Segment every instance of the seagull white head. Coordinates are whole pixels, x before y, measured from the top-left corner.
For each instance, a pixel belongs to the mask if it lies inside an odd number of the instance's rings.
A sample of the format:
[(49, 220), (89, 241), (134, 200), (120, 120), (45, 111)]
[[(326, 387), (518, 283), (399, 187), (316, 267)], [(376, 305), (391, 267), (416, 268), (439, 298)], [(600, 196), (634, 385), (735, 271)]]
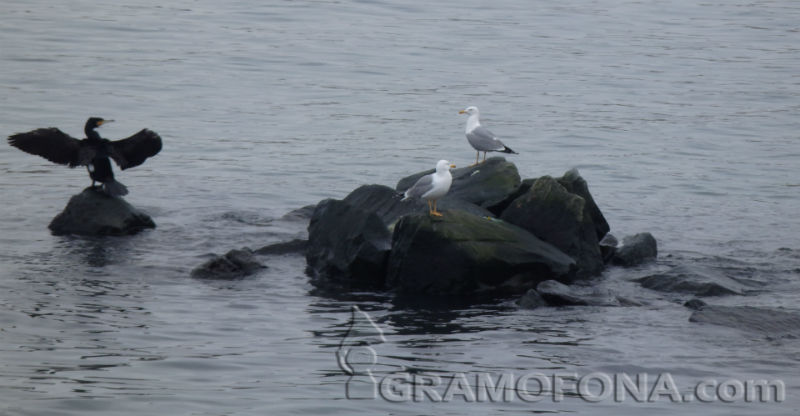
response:
[(469, 106), (463, 110), (459, 111), (459, 114), (468, 114), (469, 116), (478, 115), (479, 111), (477, 107), (473, 106)]
[(451, 168), (455, 168), (456, 166), (455, 164), (451, 164), (449, 161), (445, 160), (439, 160), (436, 165), (436, 172), (438, 173), (442, 173), (447, 171)]

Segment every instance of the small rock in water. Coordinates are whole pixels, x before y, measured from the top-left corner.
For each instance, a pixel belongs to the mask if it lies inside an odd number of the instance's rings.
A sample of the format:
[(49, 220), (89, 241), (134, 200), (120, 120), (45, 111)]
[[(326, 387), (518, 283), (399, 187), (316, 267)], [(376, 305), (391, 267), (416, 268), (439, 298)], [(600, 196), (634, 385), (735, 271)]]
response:
[(71, 234), (92, 236), (119, 235), (131, 235), (148, 228), (155, 228), (155, 224), (151, 217), (126, 202), (123, 198), (116, 196), (109, 196), (98, 188), (88, 187), (79, 194), (72, 196), (64, 210), (51, 221), (49, 228), (54, 235), (64, 235)]
[(598, 244), (605, 264), (611, 261), (617, 250), (618, 242), (617, 238), (613, 234), (607, 233)]
[(535, 289), (529, 289), (523, 296), (516, 301), (519, 307), (525, 309), (533, 309), (544, 306), (548, 306), (548, 304), (542, 297)]
[(655, 274), (634, 280), (646, 288), (663, 292), (686, 293), (698, 296), (744, 295), (748, 288), (742, 283), (713, 268), (699, 267), (690, 267), (682, 265), (677, 266), (666, 272)]
[(701, 309), (695, 310), (688, 320), (694, 323), (711, 324), (740, 329), (748, 333), (757, 333), (771, 339), (789, 338), (794, 339), (800, 337), (800, 313), (777, 309), (747, 306), (728, 306), (704, 305)]
[(583, 305), (581, 306), (589, 305), (589, 302), (576, 294), (569, 286), (554, 280), (549, 280), (542, 282), (537, 286), (536, 290), (540, 295), (549, 305), (554, 306)]
[(629, 267), (638, 265), (646, 261), (657, 257), (657, 243), (655, 238), (648, 231), (631, 236), (624, 237), (622, 247), (617, 248), (612, 259), (613, 264)]
[(222, 256), (217, 256), (194, 269), (191, 273), (192, 277), (203, 279), (211, 279), (230, 280), (243, 278), (267, 267), (254, 257), (253, 252), (248, 248), (244, 248), (239, 250), (232, 250)]

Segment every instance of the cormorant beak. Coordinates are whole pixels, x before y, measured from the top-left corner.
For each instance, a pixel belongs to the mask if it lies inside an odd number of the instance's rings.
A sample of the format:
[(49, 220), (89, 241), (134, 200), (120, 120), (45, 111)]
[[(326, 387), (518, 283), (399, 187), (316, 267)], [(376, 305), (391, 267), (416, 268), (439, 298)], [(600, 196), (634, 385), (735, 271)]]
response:
[(450, 167), (451, 168), (456, 168), (456, 165), (455, 164), (451, 164)]
[(465, 110), (461, 110), (460, 109), (459, 114), (464, 114), (467, 112)]
[(112, 122), (114, 121), (113, 119), (109, 120), (107, 120), (103, 119), (105, 120), (100, 120), (97, 124), (98, 127), (106, 123)]

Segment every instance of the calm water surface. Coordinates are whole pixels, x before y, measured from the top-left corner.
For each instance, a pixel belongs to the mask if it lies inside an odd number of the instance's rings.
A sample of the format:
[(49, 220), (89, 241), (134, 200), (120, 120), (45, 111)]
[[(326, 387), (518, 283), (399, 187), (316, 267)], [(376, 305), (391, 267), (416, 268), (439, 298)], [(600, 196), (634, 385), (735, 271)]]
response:
[[(100, 130), (105, 137), (120, 139), (148, 126), (164, 137), (164, 151), (144, 165), (117, 175), (132, 190), (127, 200), (151, 214), (159, 227), (130, 238), (94, 239), (51, 236), (45, 227), (71, 196), (90, 183), (84, 170), (66, 168), (0, 145), (0, 413), (7, 415), (499, 414), (535, 413), (624, 414), (797, 414), (800, 410), (800, 348), (798, 340), (688, 322), (687, 296), (649, 292), (629, 280), (678, 265), (707, 268), (751, 280), (764, 286), (751, 296), (709, 299), (709, 303), (776, 307), (800, 311), (800, 117), (800, 6), (796, 1), (658, 2), (609, 1), (387, 2), (126, 1), (117, 2), (6, 0), (0, 8), (0, 136), (52, 125), (78, 137), (87, 116), (117, 119)], [(303, 257), (264, 258), (270, 269), (240, 282), (200, 282), (187, 276), (210, 253), (304, 237), (305, 223), (279, 219), (287, 211), (330, 197), (342, 197), (361, 183), (393, 184), (402, 176), (431, 167), (441, 157), (466, 165), (474, 155), (465, 140), (459, 108), (479, 105), (485, 123), (521, 155), (511, 157), (526, 178), (579, 168), (618, 237), (647, 230), (659, 238), (660, 261), (634, 270), (608, 270), (598, 286), (644, 302), (644, 307), (518, 310), (511, 302), (433, 308), (404, 304), (385, 294), (326, 294), (315, 290), (304, 274)], [(345, 376), (334, 355), (347, 332), (352, 304), (366, 310), (387, 335), (378, 349), (378, 377), (404, 369), (439, 374), (490, 372), (671, 374), (684, 394), (702, 379), (781, 379), (786, 385), (786, 402), (779, 404), (744, 403), (590, 402), (569, 395), (561, 401), (494, 403), (390, 403), (380, 400), (344, 400)]]

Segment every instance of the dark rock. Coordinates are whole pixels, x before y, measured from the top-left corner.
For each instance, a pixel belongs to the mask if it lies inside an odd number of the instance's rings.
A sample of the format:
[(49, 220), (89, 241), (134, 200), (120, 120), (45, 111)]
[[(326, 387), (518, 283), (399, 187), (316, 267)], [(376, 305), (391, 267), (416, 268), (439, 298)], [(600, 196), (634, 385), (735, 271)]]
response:
[(523, 296), (516, 301), (517, 305), (521, 308), (526, 309), (533, 309), (544, 306), (548, 306), (548, 304), (542, 297), (535, 289), (529, 289)]
[(255, 258), (252, 251), (246, 247), (240, 250), (231, 250), (223, 256), (216, 256), (195, 269), (191, 273), (192, 277), (204, 279), (213, 279), (230, 280), (243, 278), (267, 267)]
[(312, 216), (316, 206), (312, 204), (299, 208), (293, 210), (283, 215), (281, 219), (289, 221), (308, 221)]
[(690, 309), (695, 310), (700, 310), (707, 306), (707, 304), (703, 301), (699, 299), (695, 298), (684, 303), (683, 307), (684, 306)]
[(553, 246), (542, 241), (521, 228), (498, 220), (475, 216), (461, 211), (446, 211), (443, 217), (435, 218), (423, 213), (400, 218), (394, 230), (386, 284), (403, 292), (438, 294), (462, 294), (484, 289), (498, 288), (510, 280), (527, 283), (527, 287), (516, 286), (517, 290), (531, 288), (538, 282), (549, 279), (568, 279), (573, 271), (574, 261)]
[(536, 290), (549, 306), (565, 306), (576, 305), (583, 306), (591, 304), (587, 300), (577, 295), (571, 287), (554, 280), (547, 280), (538, 284)]
[(589, 190), (587, 182), (581, 177), (577, 169), (573, 168), (567, 172), (560, 178), (556, 180), (569, 192), (577, 195), (584, 199), (584, 208), (585, 212), (591, 220), (594, 225), (598, 241), (603, 239), (605, 235), (609, 232), (610, 227), (602, 213), (593, 198)]
[(648, 260), (656, 259), (657, 255), (657, 243), (654, 237), (649, 233), (645, 232), (623, 238), (623, 246), (617, 249), (612, 259), (613, 264), (629, 267), (638, 265)]
[[(452, 170), (453, 182), (447, 196), (454, 199), (458, 199), (484, 207), (490, 207), (502, 202), (519, 188), (521, 180), (517, 169), (515, 165), (501, 157), (491, 157), (486, 162), (475, 166), (459, 168)], [(435, 172), (431, 169), (424, 172), (420, 172), (400, 180), (395, 188), (399, 192), (403, 192), (413, 185), (420, 177)]]
[(699, 296), (743, 295), (747, 289), (743, 284), (711, 268), (697, 267), (677, 266), (670, 270), (634, 280), (646, 288), (663, 292), (686, 293)]
[(598, 243), (600, 248), (601, 254), (603, 258), (604, 263), (609, 263), (613, 259), (614, 255), (617, 251), (618, 241), (612, 234), (609, 233), (604, 236), (602, 240)]
[(642, 306), (642, 303), (620, 296), (618, 296), (608, 291), (601, 291), (594, 287), (571, 285), (566, 285), (554, 280), (549, 280), (539, 283), (535, 290), (531, 289), (516, 302), (522, 307), (526, 307), (531, 309), (540, 306), (544, 306), (540, 302), (548, 306)]
[(499, 217), (502, 213), (513, 201), (527, 192), (532, 186), (536, 179), (524, 179), (516, 190), (510, 194), (502, 201), (493, 205), (488, 207), (489, 210), (497, 216)]
[(593, 222), (585, 200), (581, 196), (571, 193), (555, 179), (546, 176), (536, 180), (530, 189), (511, 203), (501, 215), (501, 219), (524, 228), (543, 240), (553, 245), (575, 259), (578, 268), (577, 277), (582, 278), (598, 274), (603, 269), (604, 265), (597, 238), (597, 228)]
[(273, 255), (296, 254), (304, 254), (308, 246), (308, 240), (296, 239), (286, 242), (277, 243), (265, 246), (256, 250), (255, 253), (261, 255)]
[[(400, 217), (411, 214), (428, 212), (428, 204), (419, 198), (402, 201), (402, 194), (384, 185), (363, 185), (350, 193), (344, 200), (354, 206), (368, 212), (375, 212), (387, 226), (393, 225)], [(477, 205), (447, 195), (438, 202), (438, 211), (446, 211), (456, 209), (465, 211), (478, 216), (494, 216), (491, 212)]]
[(54, 235), (63, 235), (70, 234), (94, 236), (113, 235), (131, 235), (147, 228), (155, 228), (155, 223), (148, 215), (135, 208), (120, 197), (109, 195), (95, 188), (89, 187), (71, 198), (64, 210), (51, 221), (49, 228)]
[(800, 313), (768, 308), (745, 306), (726, 306), (706, 305), (700, 309), (693, 312), (689, 319), (690, 322), (705, 324), (711, 324), (740, 329), (749, 333), (758, 333), (770, 338), (788, 338), (795, 339), (800, 337)]
[(391, 245), (391, 234), (379, 216), (372, 212), (367, 212), (345, 201), (327, 199), (318, 204), (308, 226), (309, 240), (306, 257), (310, 271), (315, 275), (359, 286), (380, 287), (384, 282), (386, 262)]

